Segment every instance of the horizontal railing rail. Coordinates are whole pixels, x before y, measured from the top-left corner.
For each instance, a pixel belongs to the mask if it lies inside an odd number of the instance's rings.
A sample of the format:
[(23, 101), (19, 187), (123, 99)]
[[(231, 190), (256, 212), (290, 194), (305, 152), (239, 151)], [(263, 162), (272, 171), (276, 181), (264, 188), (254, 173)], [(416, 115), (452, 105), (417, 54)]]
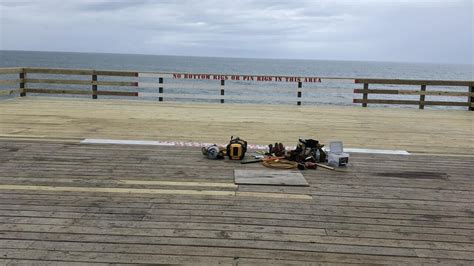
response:
[(23, 72), (24, 70), (24, 68), (14, 67), (16, 68), (0, 68), (0, 74), (18, 74)]
[(359, 83), (364, 84), (364, 83), (379, 84), (405, 85), (420, 85), (441, 86), (474, 86), (474, 81), (468, 81), (446, 80), (420, 80), (400, 79), (355, 79), (355, 83)]
[[(449, 106), (466, 107), (470, 110), (474, 110), (474, 81), (444, 80), (377, 79), (371, 78), (317, 77), (227, 74), (151, 72), (108, 70), (34, 68), (29, 67), (25, 68), (0, 68), (0, 76), (7, 79), (0, 79), (0, 96), (19, 94), (22, 98), (28, 94), (44, 94), (90, 96), (96, 100), (98, 96), (115, 97), (137, 97), (156, 98), (159, 102), (166, 101), (184, 100), (201, 101), (216, 101), (222, 103), (229, 101), (259, 102), (258, 96), (272, 102), (295, 103), (299, 106), (303, 103), (321, 103), (321, 92), (328, 93), (353, 95), (352, 103), (359, 104), (366, 108), (368, 104), (399, 105), (418, 105), (421, 110), (426, 106)], [(467, 91), (452, 90), (446, 87), (466, 87)], [(426, 97), (442, 97), (438, 100), (427, 100)], [(379, 85), (380, 88), (369, 88), (369, 84)], [(439, 88), (434, 90), (427, 90), (428, 85)], [(363, 84), (363, 88), (352, 88), (358, 84)], [(412, 89), (413, 86), (419, 86), (419, 89)], [(355, 98), (360, 94), (363, 98)], [(460, 102), (460, 98), (468, 99)], [(369, 99), (369, 94), (375, 97)], [(413, 96), (420, 97), (415, 100)]]
[(67, 80), (45, 79), (24, 79), (25, 84), (26, 83), (37, 84), (63, 84), (84, 85), (92, 85), (113, 86), (138, 86), (138, 82), (125, 82), (103, 81), (96, 81), (90, 80), (92, 81), (80, 80)]
[(366, 90), (360, 89), (356, 89), (355, 88), (354, 93), (359, 93), (380, 94), (389, 94), (410, 95), (422, 95), (443, 96), (473, 96), (474, 94), (474, 93), (464, 92), (458, 92), (438, 91), (427, 91), (419, 90), (421, 91), (415, 90), (392, 90), (386, 89), (388, 90), (380, 89), (370, 89)]
[(40, 68), (24, 68), (24, 69), (26, 73), (49, 74), (54, 74), (77, 75), (99, 75), (108, 76), (129, 77), (138, 77), (138, 72), (124, 71), (102, 70), (97, 70), (75, 69), (60, 69)]

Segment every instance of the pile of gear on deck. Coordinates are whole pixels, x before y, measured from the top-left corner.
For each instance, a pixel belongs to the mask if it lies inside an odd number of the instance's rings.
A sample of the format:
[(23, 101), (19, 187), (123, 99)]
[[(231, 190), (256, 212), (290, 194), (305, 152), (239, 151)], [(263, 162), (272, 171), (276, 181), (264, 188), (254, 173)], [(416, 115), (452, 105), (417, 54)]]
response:
[(241, 164), (256, 163), (261, 162), (265, 167), (280, 169), (292, 169), (296, 168), (300, 170), (311, 169), (316, 169), (320, 167), (333, 170), (337, 167), (348, 165), (349, 154), (343, 152), (342, 141), (334, 141), (330, 143), (330, 150), (323, 149), (324, 145), (320, 144), (319, 141), (312, 139), (299, 139), (296, 148), (292, 150), (288, 150), (282, 143), (268, 144), (268, 151), (255, 151), (259, 155), (254, 155), (254, 160), (244, 160), (248, 144), (245, 140), (238, 138), (231, 137), (230, 142), (225, 146), (220, 146), (215, 144), (203, 147), (202, 148), (203, 155), (210, 159), (216, 160), (223, 159), (227, 157), (231, 160), (241, 160)]

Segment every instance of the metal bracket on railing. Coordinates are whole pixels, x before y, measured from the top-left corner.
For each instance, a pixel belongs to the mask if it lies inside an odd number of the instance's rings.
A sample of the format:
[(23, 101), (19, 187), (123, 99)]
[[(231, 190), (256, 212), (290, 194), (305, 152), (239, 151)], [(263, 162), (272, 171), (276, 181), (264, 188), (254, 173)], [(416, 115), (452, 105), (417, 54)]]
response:
[(27, 76), (26, 72), (24, 68), (22, 68), (21, 72), (19, 74), (19, 81), (20, 97), (25, 97), (26, 95), (26, 80)]
[(470, 86), (468, 91), (469, 91), (470, 94), (468, 98), (468, 103), (469, 105), (468, 110), (473, 111), (474, 111), (474, 86)]
[(92, 79), (92, 99), (97, 99), (98, 92), (97, 79), (98, 81), (97, 76), (97, 75), (95, 70), (93, 70)]
[[(220, 95), (223, 96), (224, 96), (225, 93), (224, 88), (225, 84), (225, 80), (221, 80), (221, 86)], [(221, 98), (220, 101), (221, 104), (225, 103), (224, 102), (224, 98)]]
[[(159, 90), (159, 94), (163, 94), (163, 85), (162, 85), (164, 82), (163, 77), (159, 77), (158, 82), (160, 84), (159, 87), (160, 85)], [(161, 95), (158, 100), (161, 102), (163, 101), (163, 97)]]
[(302, 93), (301, 89), (302, 87), (302, 82), (300, 81), (299, 80), (298, 85), (297, 97), (298, 99), (297, 104), (298, 106), (301, 105), (301, 101)]

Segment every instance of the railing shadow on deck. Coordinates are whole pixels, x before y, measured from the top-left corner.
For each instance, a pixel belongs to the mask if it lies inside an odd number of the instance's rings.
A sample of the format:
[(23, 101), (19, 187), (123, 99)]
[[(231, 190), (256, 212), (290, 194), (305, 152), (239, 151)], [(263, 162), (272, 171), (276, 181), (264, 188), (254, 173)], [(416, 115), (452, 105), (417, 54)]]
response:
[[(474, 111), (474, 81), (440, 80), (378, 79), (329, 77), (306, 77), (261, 75), (220, 74), (147, 72), (103, 70), (37, 68), (0, 68), (0, 96), (11, 95), (24, 97), (30, 94), (36, 95), (40, 94), (67, 95), (78, 97), (89, 97), (96, 99), (101, 96), (106, 97), (132, 97), (144, 99), (155, 99), (160, 102), (167, 101), (199, 101), (221, 103), (232, 101), (237, 102), (262, 102), (294, 104), (298, 105), (320, 103), (322, 94), (334, 93), (348, 95), (352, 94), (352, 103), (361, 104), (364, 108), (371, 104), (396, 105), (417, 105), (421, 110), (428, 106), (447, 106), (468, 107), (468, 110)], [(369, 84), (380, 86), (375, 89), (369, 88)], [(369, 95), (376, 95), (383, 98), (373, 98), (369, 99)], [(443, 89), (427, 90), (428, 86)], [(353, 87), (359, 84), (363, 84), (363, 89)], [(426, 96), (437, 98), (435, 100), (427, 100)], [(454, 88), (467, 88), (467, 92)], [(361, 93), (363, 98), (357, 98)]]

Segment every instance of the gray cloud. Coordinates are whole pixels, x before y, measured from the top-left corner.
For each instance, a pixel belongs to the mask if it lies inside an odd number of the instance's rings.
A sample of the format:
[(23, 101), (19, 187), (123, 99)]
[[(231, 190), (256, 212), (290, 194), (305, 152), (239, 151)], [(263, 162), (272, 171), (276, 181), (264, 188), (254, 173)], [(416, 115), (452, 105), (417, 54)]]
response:
[(259, 1), (253, 0), (230, 1), (206, 0), (197, 1), (187, 0), (175, 1), (129, 0), (123, 1), (95, 0), (67, 1), (63, 0), (23, 1), (1, 0), (0, 5), (0, 49), (21, 50), (38, 50), (190, 55), (205, 56), (254, 57), (317, 59), (399, 61), (473, 63), (473, 5), (471, 0), (400, 0), (396, 1), (382, 0), (340, 1), (332, 0)]
[[(102, 11), (108, 12), (125, 9), (132, 9), (137, 7), (144, 6), (152, 5), (156, 1), (150, 0), (123, 0), (119, 1), (113, 0), (99, 0), (97, 1), (87, 1), (79, 5), (80, 9), (81, 9), (87, 12), (104, 12)], [(163, 2), (165, 1), (160, 1)]]

